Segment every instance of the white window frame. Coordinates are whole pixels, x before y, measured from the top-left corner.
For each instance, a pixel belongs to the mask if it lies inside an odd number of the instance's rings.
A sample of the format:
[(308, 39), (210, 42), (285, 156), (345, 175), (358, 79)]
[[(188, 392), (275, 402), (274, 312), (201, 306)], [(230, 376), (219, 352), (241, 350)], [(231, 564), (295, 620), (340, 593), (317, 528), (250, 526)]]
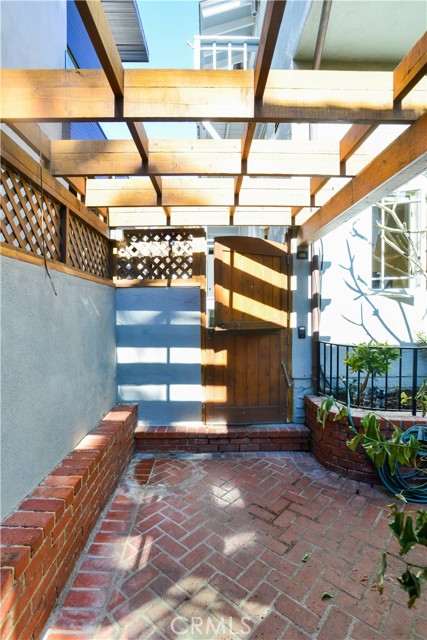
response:
[[(377, 206), (372, 206), (372, 247), (371, 288), (375, 291), (379, 292), (383, 291), (389, 293), (403, 291), (408, 292), (419, 287), (423, 280), (420, 275), (415, 275), (410, 267), (412, 262), (408, 261), (408, 274), (400, 276), (387, 276), (386, 266), (387, 260), (385, 256), (386, 249), (391, 249), (384, 238), (384, 233), (375, 229), (375, 221), (379, 220), (381, 224), (385, 224), (387, 215), (385, 211)], [(383, 198), (380, 202), (392, 208), (396, 203), (410, 205), (414, 210), (410, 212), (411, 230), (411, 238), (415, 244), (420, 255), (425, 257), (426, 247), (426, 204), (424, 191), (416, 188), (402, 190), (391, 194)], [(374, 272), (374, 253), (378, 241), (380, 245), (380, 253), (379, 257), (380, 265), (380, 270)], [(389, 234), (390, 239), (393, 239), (393, 234)], [(374, 273), (379, 274), (374, 277)]]

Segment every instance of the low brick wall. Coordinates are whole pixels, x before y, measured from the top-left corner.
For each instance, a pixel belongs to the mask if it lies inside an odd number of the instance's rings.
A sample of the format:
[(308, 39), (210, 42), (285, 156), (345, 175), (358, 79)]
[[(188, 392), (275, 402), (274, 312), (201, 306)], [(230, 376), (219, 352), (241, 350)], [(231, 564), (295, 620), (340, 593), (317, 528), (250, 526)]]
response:
[(130, 460), (134, 447), (134, 433), (137, 419), (136, 406), (115, 406), (105, 417), (50, 474), (1, 524), (1, 607), (2, 619), (1, 636), (3, 640), (35, 639), (39, 636), (64, 586), (72, 572), (92, 530)]
[(304, 425), (294, 424), (282, 424), (280, 425), (271, 425), (240, 427), (234, 427), (210, 425), (204, 426), (138, 426), (135, 433), (136, 449), (142, 451), (164, 452), (168, 451), (206, 453), (217, 452), (302, 451), (309, 451), (310, 430)]
[[(311, 451), (314, 457), (325, 467), (340, 474), (356, 480), (378, 484), (380, 483), (379, 477), (372, 463), (359, 446), (354, 453), (347, 447), (346, 442), (351, 436), (346, 425), (341, 422), (334, 422), (333, 418), (337, 414), (336, 410), (331, 410), (324, 428), (317, 420), (317, 410), (323, 398), (308, 395), (305, 399), (306, 423), (311, 432)], [(404, 431), (415, 424), (425, 424), (426, 419), (421, 417), (414, 417), (404, 413), (388, 412), (385, 416)], [(360, 422), (368, 411), (354, 409), (351, 413), (356, 430), (360, 427)], [(389, 426), (385, 420), (381, 420), (381, 429), (385, 435), (391, 434)]]

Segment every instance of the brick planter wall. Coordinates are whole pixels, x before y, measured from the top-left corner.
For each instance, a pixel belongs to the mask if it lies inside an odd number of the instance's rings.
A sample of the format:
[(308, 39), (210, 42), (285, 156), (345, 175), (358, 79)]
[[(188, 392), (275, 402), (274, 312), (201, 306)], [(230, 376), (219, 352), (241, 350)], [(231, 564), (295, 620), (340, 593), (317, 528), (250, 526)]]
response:
[(310, 437), (309, 429), (305, 425), (295, 424), (282, 424), (276, 425), (229, 427), (225, 425), (187, 426), (158, 426), (154, 427), (138, 426), (135, 433), (136, 449), (142, 451), (164, 452), (168, 451), (206, 453), (217, 452), (284, 451), (309, 451), (310, 447), (309, 441)]
[[(334, 422), (333, 417), (337, 414), (336, 410), (332, 410), (329, 415), (324, 429), (317, 419), (317, 410), (323, 398), (315, 396), (305, 396), (306, 423), (311, 432), (311, 451), (314, 457), (325, 467), (340, 474), (356, 480), (378, 484), (381, 482), (373, 465), (361, 448), (359, 446), (354, 453), (347, 447), (346, 442), (349, 437), (348, 427), (343, 423)], [(399, 427), (405, 430), (416, 424), (426, 424), (426, 418), (410, 416), (406, 413), (386, 412), (383, 414)], [(360, 422), (368, 411), (353, 409), (352, 413), (353, 421), (357, 430), (360, 426)], [(389, 428), (385, 420), (381, 420), (381, 429), (385, 435), (389, 433)]]
[(1, 605), (2, 619), (1, 636), (3, 640), (35, 639), (39, 636), (88, 539), (89, 535), (128, 464), (134, 448), (134, 433), (137, 419), (136, 406), (116, 406), (77, 446), (25, 500), (3, 522), (1, 528)]

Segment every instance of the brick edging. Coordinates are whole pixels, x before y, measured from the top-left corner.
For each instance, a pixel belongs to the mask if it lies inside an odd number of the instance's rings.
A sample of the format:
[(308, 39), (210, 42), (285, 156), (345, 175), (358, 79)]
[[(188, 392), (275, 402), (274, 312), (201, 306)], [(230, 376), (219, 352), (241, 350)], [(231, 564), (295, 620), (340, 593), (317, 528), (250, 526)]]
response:
[[(376, 484), (380, 484), (380, 479), (372, 463), (359, 446), (354, 453), (347, 447), (346, 442), (349, 436), (348, 427), (342, 422), (334, 422), (334, 417), (338, 411), (332, 409), (326, 421), (324, 429), (317, 419), (317, 409), (324, 398), (313, 396), (305, 396), (305, 407), (306, 423), (311, 432), (311, 451), (314, 457), (326, 468), (353, 479)], [(386, 417), (402, 429), (405, 430), (414, 425), (426, 422), (425, 418), (411, 416), (407, 414), (389, 412)], [(360, 422), (368, 411), (359, 410), (352, 411), (353, 422), (356, 428), (360, 427)], [(380, 420), (381, 429), (385, 434), (390, 433), (390, 427), (385, 419)]]
[(87, 541), (91, 531), (128, 465), (134, 448), (134, 435), (137, 419), (137, 406), (117, 405), (104, 418), (76, 447), (16, 508), (2, 523), (0, 557), (1, 571), (1, 637), (5, 640), (36, 639), (40, 634)]
[(231, 427), (224, 425), (187, 426), (138, 426), (135, 433), (136, 449), (141, 451), (170, 452), (186, 452), (205, 453), (228, 452), (293, 451), (309, 451), (310, 447), (309, 441), (310, 433), (306, 425), (294, 424), (285, 424), (281, 425), (274, 425)]

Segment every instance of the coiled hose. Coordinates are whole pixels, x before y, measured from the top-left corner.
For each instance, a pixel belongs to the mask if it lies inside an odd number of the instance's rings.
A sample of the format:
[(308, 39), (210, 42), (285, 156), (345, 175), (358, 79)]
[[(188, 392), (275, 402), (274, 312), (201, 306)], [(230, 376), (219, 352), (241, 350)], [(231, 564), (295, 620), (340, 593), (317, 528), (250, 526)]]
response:
[[(401, 441), (407, 444), (412, 434), (418, 441), (418, 442), (425, 445), (424, 449), (418, 452), (417, 456), (419, 460), (416, 467), (408, 467), (402, 466), (397, 460), (394, 474), (392, 474), (390, 466), (387, 459), (384, 465), (377, 470), (382, 483), (390, 492), (396, 495), (402, 493), (405, 498), (408, 502), (427, 503), (427, 424), (420, 424), (411, 427), (402, 434)], [(348, 391), (347, 396), (347, 411), (350, 425), (355, 433), (357, 432), (352, 419), (350, 408), (350, 398)]]
[[(402, 493), (408, 502), (427, 503), (427, 450), (423, 450), (418, 452), (417, 456), (419, 460), (416, 468), (403, 467), (397, 461), (394, 474), (391, 473), (390, 465), (387, 460), (384, 465), (378, 469), (378, 473), (382, 482), (386, 488), (394, 494)], [(407, 443), (412, 434), (420, 443), (427, 444), (427, 424), (425, 425), (416, 425), (408, 429), (402, 436), (401, 441)]]

